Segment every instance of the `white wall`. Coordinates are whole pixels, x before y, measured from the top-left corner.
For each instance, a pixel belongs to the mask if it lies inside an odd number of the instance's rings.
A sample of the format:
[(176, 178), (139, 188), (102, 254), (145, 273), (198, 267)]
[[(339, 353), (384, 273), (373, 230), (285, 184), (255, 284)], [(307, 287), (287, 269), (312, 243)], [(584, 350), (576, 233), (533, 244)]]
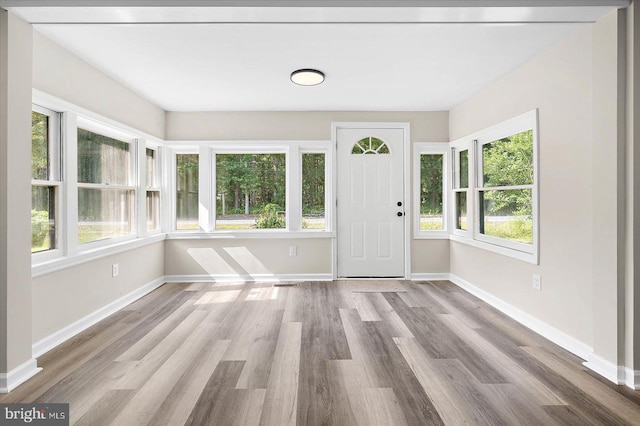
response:
[(409, 122), (411, 126), (411, 140), (417, 142), (447, 142), (449, 134), (448, 121), (448, 112), (167, 112), (166, 117), (166, 140), (173, 140), (331, 140), (331, 122)]
[[(156, 243), (132, 250), (123, 252), (34, 278), (32, 279), (33, 299), (33, 344), (66, 327), (116, 300), (164, 275), (164, 240)], [(119, 264), (119, 273), (117, 277), (112, 277), (112, 266), (115, 262)]]
[[(167, 275), (190, 275), (239, 276), (246, 277), (250, 276), (265, 277), (272, 275), (328, 275), (332, 274), (331, 239), (261, 239), (224, 238), (220, 239), (199, 239), (165, 240), (165, 271)], [(293, 257), (289, 256), (289, 246), (296, 246), (297, 255)]]
[[(167, 140), (331, 140), (331, 122), (410, 122), (411, 142), (448, 142), (449, 138), (448, 112), (167, 112)], [(331, 240), (310, 240), (305, 243), (315, 245), (322, 261), (318, 264), (306, 262), (300, 252), (293, 263), (288, 256), (288, 248), (284, 245), (280, 246), (281, 241), (272, 242), (285, 256), (271, 257), (272, 269), (286, 274), (301, 273), (320, 273), (331, 274)], [(445, 273), (449, 271), (449, 240), (412, 240), (412, 273)], [(185, 274), (200, 270), (193, 262), (187, 262), (185, 257), (178, 253), (179, 248), (183, 250), (189, 245), (168, 240), (168, 249), (173, 255), (167, 259), (167, 269), (178, 275)], [(243, 244), (251, 251), (260, 252), (265, 244), (264, 240), (243, 240)], [(213, 240), (198, 243), (203, 246), (220, 247), (220, 243)], [(221, 270), (227, 270), (226, 265), (220, 265)]]
[(35, 362), (31, 361), (31, 293), (29, 285), (30, 271), (30, 173), (31, 151), (30, 147), (31, 85), (30, 79), (32, 63), (30, 54), (32, 42), (32, 31), (29, 25), (12, 14), (0, 9), (0, 305), (0, 390), (5, 390), (15, 385), (11, 372), (28, 362), (32, 365), (23, 374), (30, 375), (35, 374)]
[(34, 31), (33, 58), (33, 88), (54, 96), (121, 123), (142, 131), (159, 138), (163, 138), (165, 125), (163, 110), (130, 90), (36, 31)]
[[(593, 346), (593, 286), (592, 273), (593, 251), (591, 174), (593, 157), (592, 120), (592, 28), (588, 27), (562, 41), (508, 75), (484, 89), (450, 112), (450, 135), (453, 140), (539, 107), (540, 211), (540, 266), (522, 262), (456, 242), (451, 242), (451, 272), (499, 298), (590, 346)], [(542, 275), (542, 292), (532, 290), (532, 273)]]
[[(33, 316), (33, 344), (125, 295), (163, 276), (164, 272), (164, 241), (154, 244), (97, 260), (89, 261), (83, 264), (37, 277), (32, 279)], [(125, 125), (160, 138), (164, 137), (164, 111), (112, 79), (34, 30), (33, 61), (33, 88)], [(120, 263), (119, 277), (111, 278), (111, 263)], [(28, 171), (30, 159), (27, 158), (21, 166)], [(31, 92), (27, 100), (31, 104)]]

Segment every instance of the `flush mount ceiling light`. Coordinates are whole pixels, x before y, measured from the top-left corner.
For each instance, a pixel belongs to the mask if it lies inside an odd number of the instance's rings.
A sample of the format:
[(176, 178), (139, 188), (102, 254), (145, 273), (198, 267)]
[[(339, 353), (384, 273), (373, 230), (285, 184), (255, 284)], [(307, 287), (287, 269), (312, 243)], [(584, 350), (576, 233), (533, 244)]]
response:
[(291, 81), (298, 85), (307, 86), (312, 86), (320, 84), (324, 81), (325, 77), (323, 72), (313, 69), (300, 69), (291, 73)]

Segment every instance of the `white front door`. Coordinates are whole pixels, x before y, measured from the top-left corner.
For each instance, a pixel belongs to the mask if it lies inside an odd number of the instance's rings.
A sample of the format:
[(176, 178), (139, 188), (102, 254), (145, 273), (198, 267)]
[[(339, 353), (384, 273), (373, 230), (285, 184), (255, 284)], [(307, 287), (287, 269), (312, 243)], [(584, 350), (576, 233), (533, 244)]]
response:
[(404, 178), (404, 128), (379, 129), (375, 128), (337, 128), (337, 135), (337, 265), (339, 277), (404, 277), (405, 259), (405, 222)]

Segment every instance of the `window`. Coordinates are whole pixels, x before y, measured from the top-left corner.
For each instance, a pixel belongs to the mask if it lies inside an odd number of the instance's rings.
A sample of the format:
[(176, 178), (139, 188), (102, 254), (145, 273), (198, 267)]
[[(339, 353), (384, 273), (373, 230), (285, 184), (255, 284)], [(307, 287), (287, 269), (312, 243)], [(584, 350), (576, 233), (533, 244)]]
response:
[(215, 154), (216, 200), (216, 215), (215, 230), (276, 229), (286, 229), (286, 153), (260, 153), (226, 154)]
[(303, 153), (301, 157), (302, 159), (302, 177), (301, 181), (302, 187), (301, 193), (302, 209), (302, 229), (326, 229), (326, 192), (325, 188), (326, 160), (326, 155), (323, 153)]
[(482, 186), (478, 189), (479, 201), (479, 233), (483, 235), (529, 245), (533, 244), (533, 190), (534, 178), (533, 155), (533, 130), (529, 129), (506, 137), (480, 144), (479, 173), (482, 177)]
[(468, 220), (468, 214), (467, 205), (469, 193), (469, 149), (464, 147), (457, 147), (453, 148), (454, 158), (454, 163), (453, 167), (454, 171), (454, 193), (455, 229), (461, 231), (469, 231)]
[(78, 240), (80, 244), (132, 235), (135, 231), (134, 221), (135, 203), (135, 188), (132, 184), (133, 180), (132, 143), (114, 138), (82, 128), (78, 128), (77, 135), (78, 144), (77, 148), (78, 200)]
[[(456, 226), (453, 232), (452, 239), (532, 263), (538, 263), (538, 257), (537, 154), (537, 111), (534, 110), (452, 143), (454, 158), (452, 164), (455, 168), (453, 188)], [(472, 221), (467, 221), (467, 216), (472, 217)]]
[(389, 154), (390, 152), (388, 147), (386, 143), (378, 138), (372, 137), (368, 137), (362, 139), (355, 144), (352, 149), (352, 154)]
[(199, 162), (199, 154), (176, 154), (176, 230), (199, 230), (198, 217)]
[(31, 167), (32, 189), (32, 206), (31, 217), (32, 239), (31, 249), (32, 253), (37, 253), (52, 250), (58, 248), (58, 195), (61, 182), (60, 168), (60, 137), (59, 114), (41, 107), (34, 106), (32, 113), (32, 156)]
[(151, 148), (147, 147), (145, 151), (146, 155), (146, 231), (156, 231), (160, 229), (160, 193), (159, 170), (159, 162), (158, 158), (159, 148)]
[(414, 219), (415, 238), (448, 238), (447, 228), (446, 189), (447, 150), (448, 144), (444, 143), (414, 143), (414, 171), (416, 175), (414, 179)]

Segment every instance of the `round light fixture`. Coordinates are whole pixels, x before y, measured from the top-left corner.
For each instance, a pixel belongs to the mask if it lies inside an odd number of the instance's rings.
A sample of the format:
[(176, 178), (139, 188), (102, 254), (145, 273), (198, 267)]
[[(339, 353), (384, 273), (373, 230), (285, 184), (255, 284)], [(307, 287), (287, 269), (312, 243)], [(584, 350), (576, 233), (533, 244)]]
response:
[(323, 72), (313, 69), (300, 69), (291, 73), (291, 81), (298, 85), (307, 86), (312, 86), (320, 84), (324, 81), (325, 77)]

